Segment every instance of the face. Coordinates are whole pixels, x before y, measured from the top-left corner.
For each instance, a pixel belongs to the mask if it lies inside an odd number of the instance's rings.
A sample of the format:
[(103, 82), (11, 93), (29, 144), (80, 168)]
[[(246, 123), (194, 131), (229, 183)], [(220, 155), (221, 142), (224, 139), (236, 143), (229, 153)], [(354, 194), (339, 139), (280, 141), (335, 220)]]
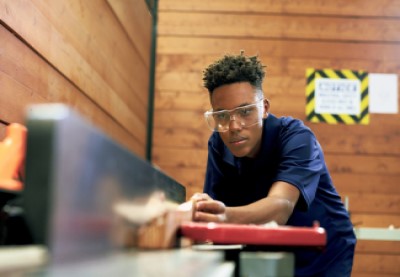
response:
[[(262, 136), (262, 119), (259, 123), (249, 127), (243, 127), (237, 123), (235, 119), (231, 119), (229, 126), (229, 130), (225, 132), (220, 132), (219, 135), (225, 144), (233, 154), (235, 157), (247, 157), (254, 158), (258, 153), (260, 149)], [(262, 97), (250, 83), (246, 82), (239, 82), (218, 87), (213, 92), (210, 98), (213, 111), (224, 110), (230, 110), (239, 107), (255, 103)], [(263, 109), (262, 113), (263, 118), (267, 117), (269, 109), (269, 101), (265, 99), (262, 106), (261, 104), (257, 109)]]

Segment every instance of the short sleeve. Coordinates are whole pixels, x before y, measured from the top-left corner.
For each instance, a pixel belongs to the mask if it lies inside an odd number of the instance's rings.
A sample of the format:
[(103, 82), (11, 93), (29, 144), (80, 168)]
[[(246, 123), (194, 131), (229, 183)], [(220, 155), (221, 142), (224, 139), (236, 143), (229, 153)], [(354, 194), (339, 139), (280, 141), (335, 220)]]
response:
[(299, 121), (294, 120), (283, 128), (280, 135), (281, 151), (281, 156), (276, 177), (274, 181), (283, 181), (291, 184), (297, 187), (301, 194), (297, 207), (302, 210), (308, 210), (308, 209), (315, 197), (316, 192), (320, 180), (321, 172), (324, 167), (324, 163), (320, 147), (314, 135), (309, 128), (305, 126)]

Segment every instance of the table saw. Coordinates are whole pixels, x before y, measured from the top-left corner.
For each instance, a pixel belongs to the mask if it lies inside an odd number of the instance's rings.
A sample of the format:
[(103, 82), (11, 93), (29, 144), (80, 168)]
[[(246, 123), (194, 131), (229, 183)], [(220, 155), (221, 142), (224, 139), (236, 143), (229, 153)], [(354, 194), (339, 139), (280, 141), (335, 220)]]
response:
[[(211, 224), (191, 222), (192, 208), (187, 201), (184, 187), (161, 171), (122, 147), (67, 106), (60, 104), (42, 104), (29, 107), (26, 123), (27, 128), (25, 174), (23, 187), (14, 188), (23, 201), (22, 210), (33, 242), (27, 245), (0, 247), (0, 257), (11, 257), (8, 263), (0, 264), (0, 272), (14, 272), (19, 270), (28, 274), (41, 274), (56, 276), (75, 274), (82, 275), (183, 276), (247, 276), (261, 263), (261, 270), (271, 271), (269, 276), (278, 276), (279, 272), (270, 269), (279, 266), (293, 274), (293, 258), (289, 252), (281, 252), (291, 247), (313, 247), (322, 249), (326, 242), (325, 230), (317, 226), (306, 228), (293, 227), (228, 224)], [(263, 246), (263, 252), (251, 250), (248, 246)], [(269, 270), (265, 267), (266, 261), (273, 261)], [(273, 248), (273, 253), (264, 252)], [(238, 265), (242, 262), (241, 271)]]

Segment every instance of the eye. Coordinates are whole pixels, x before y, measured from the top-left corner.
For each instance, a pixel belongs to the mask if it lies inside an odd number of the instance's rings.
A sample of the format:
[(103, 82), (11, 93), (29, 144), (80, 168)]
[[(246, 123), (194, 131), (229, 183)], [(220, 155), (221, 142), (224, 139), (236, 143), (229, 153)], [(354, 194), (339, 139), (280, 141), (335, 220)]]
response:
[(254, 111), (254, 107), (245, 107), (239, 110), (238, 111), (239, 116), (246, 117), (244, 116), (249, 116)]
[(218, 121), (223, 121), (230, 118), (229, 113), (225, 112), (221, 112), (214, 114), (214, 119)]

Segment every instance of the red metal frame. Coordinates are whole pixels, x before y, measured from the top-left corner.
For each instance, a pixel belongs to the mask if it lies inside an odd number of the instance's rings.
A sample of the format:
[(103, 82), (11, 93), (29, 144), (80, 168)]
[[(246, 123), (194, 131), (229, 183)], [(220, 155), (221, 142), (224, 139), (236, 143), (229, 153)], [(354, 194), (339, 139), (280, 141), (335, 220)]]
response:
[(274, 227), (258, 225), (230, 224), (222, 223), (208, 223), (186, 222), (180, 226), (182, 235), (193, 240), (200, 241), (210, 241), (219, 244), (237, 244), (260, 245), (283, 246), (303, 246), (322, 247), (326, 245), (326, 234), (325, 229), (318, 226), (310, 227), (303, 227), (281, 226)]

